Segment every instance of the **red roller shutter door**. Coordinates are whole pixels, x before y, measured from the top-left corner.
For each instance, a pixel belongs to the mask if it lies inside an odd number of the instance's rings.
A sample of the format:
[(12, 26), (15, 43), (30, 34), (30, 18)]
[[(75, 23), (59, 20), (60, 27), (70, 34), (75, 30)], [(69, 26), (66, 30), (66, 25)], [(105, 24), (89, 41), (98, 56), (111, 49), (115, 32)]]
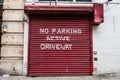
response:
[(29, 51), (28, 56), (29, 54), (28, 61), (28, 75), (31, 76), (39, 76), (54, 75), (52, 76), (59, 75), (91, 75), (93, 71), (92, 52), (92, 35), (91, 18), (87, 17), (80, 17), (75, 19), (65, 18), (59, 18), (61, 17), (55, 18), (54, 17), (52, 18), (30, 17), (29, 37)]

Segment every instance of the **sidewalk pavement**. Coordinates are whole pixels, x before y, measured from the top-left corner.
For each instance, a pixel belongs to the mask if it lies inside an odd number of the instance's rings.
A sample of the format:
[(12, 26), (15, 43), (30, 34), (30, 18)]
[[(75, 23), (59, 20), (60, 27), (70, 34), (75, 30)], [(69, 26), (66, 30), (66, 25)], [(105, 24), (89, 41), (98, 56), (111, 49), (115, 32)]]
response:
[(109, 73), (105, 74), (99, 74), (91, 76), (67, 76), (53, 77), (32, 77), (18, 76), (3, 76), (5, 77), (1, 76), (0, 75), (0, 80), (120, 80), (120, 73)]

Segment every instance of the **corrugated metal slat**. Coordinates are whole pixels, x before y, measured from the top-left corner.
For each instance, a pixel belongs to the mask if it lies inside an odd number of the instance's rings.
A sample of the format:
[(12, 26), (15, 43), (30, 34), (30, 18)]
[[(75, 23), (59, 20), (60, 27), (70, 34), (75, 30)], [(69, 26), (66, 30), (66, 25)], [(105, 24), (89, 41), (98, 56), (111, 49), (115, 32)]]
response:
[[(91, 35), (90, 37), (91, 31), (90, 33), (91, 27), (91, 21), (89, 17), (80, 17), (75, 19), (75, 18), (70, 20), (66, 18), (66, 19), (62, 20), (62, 18), (48, 18), (32, 17), (30, 18), (29, 45), (29, 55), (28, 70), (28, 74), (29, 76), (54, 75), (88, 75), (92, 74), (91, 69), (92, 60), (91, 49), (91, 39), (90, 41)], [(67, 32), (67, 29), (71, 30), (71, 32), (69, 31)], [(75, 34), (72, 30), (76, 30)], [(49, 30), (46, 32), (43, 29)], [(81, 30), (81, 34), (79, 31)], [(60, 31), (64, 30), (63, 31), (63, 32)], [(78, 30), (79, 30), (78, 33), (77, 30)], [(41, 28), (41, 33), (40, 31)], [(52, 31), (55, 30), (54, 32)], [(64, 31), (65, 29), (66, 31)]]

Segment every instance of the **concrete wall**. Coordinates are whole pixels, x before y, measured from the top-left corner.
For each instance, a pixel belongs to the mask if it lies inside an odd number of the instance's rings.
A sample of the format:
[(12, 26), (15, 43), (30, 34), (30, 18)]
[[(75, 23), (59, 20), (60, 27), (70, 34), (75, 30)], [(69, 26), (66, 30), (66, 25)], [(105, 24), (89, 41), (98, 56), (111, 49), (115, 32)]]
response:
[(6, 24), (7, 26), (7, 31), (5, 34), (3, 31), (2, 38), (2, 42), (1, 40), (2, 45), (1, 52), (1, 57), (2, 55), (0, 62), (0, 74), (4, 74), (17, 75), (22, 75), (23, 69), (22, 71), (23, 61), (23, 36), (24, 38), (23, 33), (24, 33), (23, 30), (23, 26), (24, 28), (23, 24), (24, 8), (24, 0), (4, 0), (3, 7), (4, 11), (3, 12), (3, 24)]
[(97, 54), (93, 56), (98, 57), (98, 61), (96, 61), (94, 62), (95, 68), (95, 73), (109, 73), (120, 72), (120, 62), (119, 64), (120, 58), (120, 4), (107, 4), (109, 5), (104, 5), (104, 23), (101, 24), (96, 26), (93, 26), (93, 43), (95, 54), (97, 51)]

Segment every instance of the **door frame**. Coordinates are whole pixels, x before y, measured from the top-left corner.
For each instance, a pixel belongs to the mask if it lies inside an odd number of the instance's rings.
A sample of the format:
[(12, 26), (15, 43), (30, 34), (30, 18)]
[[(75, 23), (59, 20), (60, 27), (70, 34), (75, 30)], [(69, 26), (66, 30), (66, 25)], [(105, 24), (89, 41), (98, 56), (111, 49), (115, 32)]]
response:
[[(27, 15), (27, 21), (25, 22), (26, 25), (25, 25), (25, 29), (24, 29), (25, 33), (24, 33), (24, 39), (25, 41), (24, 41), (24, 45), (25, 47), (24, 47), (24, 64), (25, 66), (23, 67), (25, 71), (24, 72), (25, 72), (25, 75), (29, 76), (28, 74), (29, 74), (29, 71), (28, 71), (29, 70), (29, 67), (28, 66), (29, 66), (29, 57), (30, 55), (29, 55), (29, 52), (30, 50), (29, 50), (29, 47), (30, 45), (29, 45), (30, 43), (29, 42), (30, 40), (29, 40), (29, 36), (30, 36), (30, 20), (31, 20), (30, 17), (31, 15), (29, 16)], [(90, 64), (90, 72), (92, 73), (90, 75), (93, 75), (93, 72), (94, 70), (93, 69), (94, 69), (94, 62), (93, 62), (93, 31), (92, 31), (92, 19), (91, 19), (91, 21), (90, 21), (90, 34), (89, 35), (90, 36), (90, 55), (92, 56), (90, 57), (91, 64)], [(92, 17), (91, 17), (92, 18)], [(27, 36), (27, 37), (26, 37)]]

